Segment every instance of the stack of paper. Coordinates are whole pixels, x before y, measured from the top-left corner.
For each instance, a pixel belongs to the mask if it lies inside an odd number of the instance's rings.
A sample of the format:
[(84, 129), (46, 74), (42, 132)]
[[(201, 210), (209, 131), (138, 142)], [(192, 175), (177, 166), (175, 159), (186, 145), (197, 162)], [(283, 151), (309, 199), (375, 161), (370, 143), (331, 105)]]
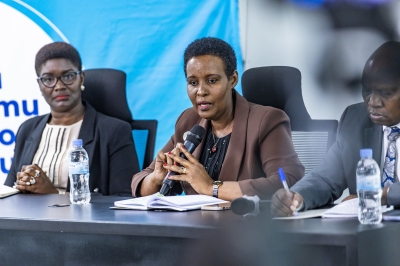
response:
[[(358, 217), (358, 213), (359, 199), (357, 198), (353, 198), (355, 199), (348, 200), (341, 203), (323, 213), (322, 216), (324, 218), (345, 218), (347, 217), (352, 218), (356, 218)], [(388, 211), (393, 209), (393, 206), (387, 208), (386, 206), (381, 206), (382, 210), (382, 214)]]
[[(319, 217), (328, 218), (358, 218), (358, 206), (359, 202), (358, 197), (350, 200), (345, 201), (329, 209), (321, 209), (309, 210), (302, 212), (298, 212), (298, 216), (280, 217), (276, 217), (273, 219), (299, 219)], [(393, 209), (393, 206), (390, 207), (382, 206), (382, 214)], [(397, 220), (400, 220), (400, 215)]]
[(322, 214), (323, 219), (324, 218), (337, 218), (354, 217), (358, 217), (358, 208), (359, 202), (358, 198), (356, 198), (349, 200), (345, 201), (326, 211)]

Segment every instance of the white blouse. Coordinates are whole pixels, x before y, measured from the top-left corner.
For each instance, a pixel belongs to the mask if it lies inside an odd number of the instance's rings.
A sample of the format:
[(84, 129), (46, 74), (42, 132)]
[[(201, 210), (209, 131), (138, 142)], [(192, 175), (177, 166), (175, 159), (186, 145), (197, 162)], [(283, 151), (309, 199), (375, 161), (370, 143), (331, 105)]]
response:
[(44, 171), (46, 171), (47, 175), (56, 188), (59, 189), (60, 193), (64, 193), (68, 183), (68, 154), (73, 140), (78, 139), (79, 133), (83, 119), (74, 124), (67, 126), (49, 125), (47, 123), (42, 133), (41, 141), (33, 159), (33, 164), (35, 163)]

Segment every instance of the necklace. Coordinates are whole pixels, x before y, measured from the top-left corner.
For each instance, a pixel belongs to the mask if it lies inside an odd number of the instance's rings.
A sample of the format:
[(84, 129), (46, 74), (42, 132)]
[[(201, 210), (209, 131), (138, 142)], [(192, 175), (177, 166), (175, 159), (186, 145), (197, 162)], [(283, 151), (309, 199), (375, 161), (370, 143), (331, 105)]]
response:
[(216, 146), (220, 139), (219, 137), (216, 142), (215, 139), (213, 132), (212, 135), (214, 143), (213, 148), (212, 146), (211, 150), (214, 154), (217, 150), (217, 147)]

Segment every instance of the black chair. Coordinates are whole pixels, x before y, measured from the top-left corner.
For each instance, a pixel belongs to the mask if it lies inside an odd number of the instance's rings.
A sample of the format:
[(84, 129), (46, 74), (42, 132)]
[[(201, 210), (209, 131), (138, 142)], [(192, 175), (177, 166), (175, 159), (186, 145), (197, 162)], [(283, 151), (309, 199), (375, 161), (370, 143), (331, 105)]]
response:
[(301, 74), (299, 70), (293, 67), (279, 66), (264, 67), (254, 68), (246, 70), (242, 76), (242, 86), (243, 96), (250, 102), (266, 106), (270, 106), (281, 109), (289, 116), (291, 125), (293, 144), (301, 162), (305, 168), (306, 173), (319, 164), (327, 151), (336, 140), (336, 133), (338, 124), (338, 120), (313, 120), (308, 113), (305, 106), (302, 95), (301, 82)]
[[(110, 116), (118, 118), (127, 122), (131, 125), (133, 131), (140, 130), (145, 130), (148, 132), (145, 138), (145, 145), (142, 145), (144, 151), (144, 155), (142, 158), (138, 153), (138, 159), (143, 158), (142, 169), (148, 166), (153, 160), (155, 144), (157, 124), (157, 120), (134, 120), (128, 106), (126, 95), (126, 74), (122, 71), (114, 69), (90, 69), (84, 71), (85, 75), (85, 81), (84, 83), (85, 89), (82, 93), (82, 98), (90, 103), (97, 111)], [(141, 143), (140, 139), (135, 137), (135, 143), (138, 152)], [(137, 136), (143, 136), (141, 133)]]

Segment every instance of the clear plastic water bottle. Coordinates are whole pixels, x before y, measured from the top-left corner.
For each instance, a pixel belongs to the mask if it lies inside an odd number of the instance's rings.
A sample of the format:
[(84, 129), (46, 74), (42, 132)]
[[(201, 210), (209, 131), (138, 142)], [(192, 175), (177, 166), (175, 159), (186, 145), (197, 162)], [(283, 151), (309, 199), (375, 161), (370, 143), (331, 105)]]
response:
[(382, 219), (381, 200), (382, 193), (381, 182), (380, 169), (378, 165), (374, 159), (372, 159), (372, 149), (360, 149), (360, 156), (361, 158), (357, 165), (356, 175), (357, 181), (357, 191), (359, 200), (358, 217), (361, 224), (376, 224), (380, 223)]
[(82, 139), (76, 139), (78, 140), (73, 140), (72, 147), (69, 154), (69, 167), (70, 189), (70, 200), (72, 204), (85, 204), (90, 202), (91, 197), (89, 187), (89, 163), (88, 154), (82, 146)]

